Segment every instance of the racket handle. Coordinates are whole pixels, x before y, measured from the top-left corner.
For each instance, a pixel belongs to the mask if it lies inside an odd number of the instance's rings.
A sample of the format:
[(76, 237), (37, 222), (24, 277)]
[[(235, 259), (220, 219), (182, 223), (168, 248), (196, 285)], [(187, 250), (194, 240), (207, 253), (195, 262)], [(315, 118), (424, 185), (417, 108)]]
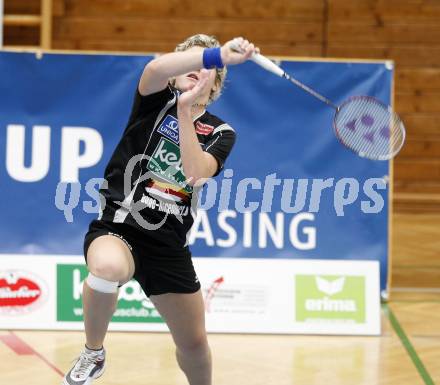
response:
[(268, 71), (273, 73), (278, 76), (283, 77), (284, 75), (284, 71), (277, 65), (269, 59), (259, 54), (253, 54), (250, 59), (260, 66)]
[[(269, 59), (262, 55), (257, 53), (255, 53), (251, 56), (250, 60), (254, 61), (257, 64), (268, 71), (273, 73), (278, 76), (283, 77), (285, 73), (282, 69)], [(239, 47), (238, 43), (234, 40), (230, 45), (231, 49), (237, 52), (243, 52), (243, 50)]]

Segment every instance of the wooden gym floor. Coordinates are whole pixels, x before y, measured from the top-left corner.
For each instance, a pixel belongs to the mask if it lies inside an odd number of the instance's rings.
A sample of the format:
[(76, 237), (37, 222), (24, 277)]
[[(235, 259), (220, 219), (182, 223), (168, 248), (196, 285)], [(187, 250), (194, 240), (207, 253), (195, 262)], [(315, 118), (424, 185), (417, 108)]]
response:
[[(440, 382), (440, 292), (408, 291), (395, 291), (389, 305), (384, 307), (382, 313), (383, 334), (379, 337), (365, 337), (261, 335), (230, 335), (214, 334), (209, 336), (214, 358), (214, 385), (323, 385), (432, 385)], [(0, 331), (0, 384), (29, 385), (49, 385), (61, 383), (62, 373), (70, 368), (71, 362), (82, 348), (84, 335), (80, 332), (14, 331)], [(170, 336), (165, 333), (129, 333), (113, 332), (108, 335), (106, 343), (108, 363), (105, 375), (94, 383), (105, 385), (127, 384), (134, 385), (182, 385), (187, 383), (178, 368), (174, 358), (174, 350)]]

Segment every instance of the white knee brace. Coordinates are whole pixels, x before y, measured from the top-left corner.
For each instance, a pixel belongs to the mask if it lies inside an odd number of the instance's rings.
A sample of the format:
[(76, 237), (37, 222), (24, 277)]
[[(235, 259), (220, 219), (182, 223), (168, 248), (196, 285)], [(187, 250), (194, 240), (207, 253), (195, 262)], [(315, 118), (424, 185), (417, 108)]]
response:
[(119, 282), (115, 281), (110, 281), (97, 277), (90, 272), (87, 278), (86, 279), (87, 285), (92, 289), (99, 292), (104, 293), (116, 293), (118, 289)]

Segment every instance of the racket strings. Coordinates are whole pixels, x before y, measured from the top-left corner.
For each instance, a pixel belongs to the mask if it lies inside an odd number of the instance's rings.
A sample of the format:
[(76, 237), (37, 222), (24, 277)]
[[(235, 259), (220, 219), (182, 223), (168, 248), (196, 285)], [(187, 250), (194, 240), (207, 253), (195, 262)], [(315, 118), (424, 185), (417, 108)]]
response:
[(367, 97), (354, 97), (342, 104), (339, 108), (335, 116), (335, 129), (338, 136), (342, 143), (362, 156), (374, 159), (389, 159), (399, 151), (403, 144), (405, 137), (405, 132), (403, 124), (397, 115), (388, 109), (388, 107), (373, 98)]

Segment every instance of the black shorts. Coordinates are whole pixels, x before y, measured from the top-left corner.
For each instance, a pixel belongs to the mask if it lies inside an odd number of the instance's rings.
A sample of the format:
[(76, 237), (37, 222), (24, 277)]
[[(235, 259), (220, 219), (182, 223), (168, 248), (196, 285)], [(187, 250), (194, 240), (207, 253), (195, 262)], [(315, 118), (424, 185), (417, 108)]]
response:
[(98, 220), (93, 220), (90, 225), (84, 241), (84, 254), (87, 263), (87, 251), (92, 241), (97, 238), (104, 235), (112, 235), (121, 239), (126, 243), (130, 250), (134, 259), (135, 269), (134, 277), (139, 283), (147, 296), (169, 293), (193, 293), (199, 290), (200, 286), (191, 258), (191, 254), (188, 249), (183, 249), (175, 250), (156, 243), (144, 233), (137, 229), (127, 224), (114, 223)]

